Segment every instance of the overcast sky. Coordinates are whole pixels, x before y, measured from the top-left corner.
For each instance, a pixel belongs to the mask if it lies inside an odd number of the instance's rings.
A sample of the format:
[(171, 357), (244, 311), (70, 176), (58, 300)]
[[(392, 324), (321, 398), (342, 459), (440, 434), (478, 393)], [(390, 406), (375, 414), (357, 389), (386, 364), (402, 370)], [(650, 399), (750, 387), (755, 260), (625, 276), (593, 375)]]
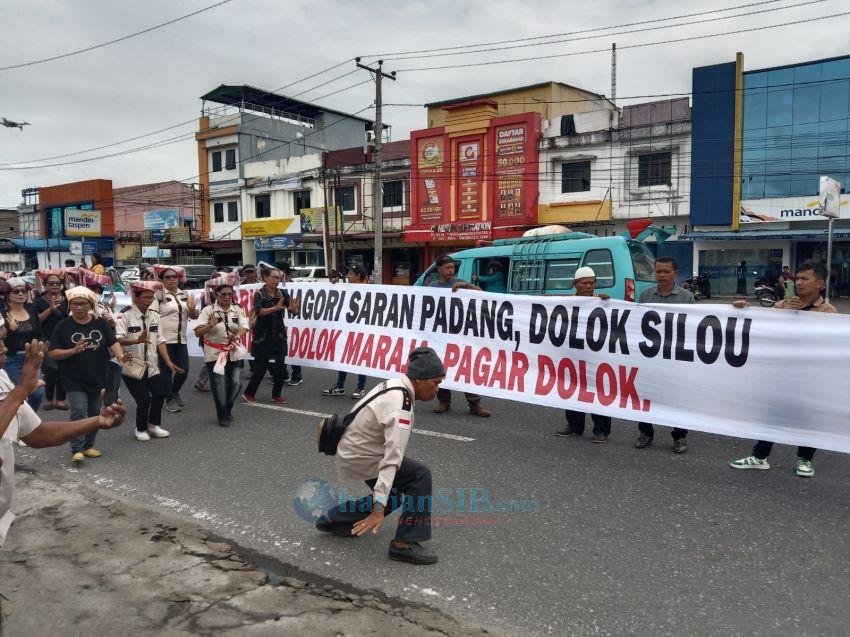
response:
[[(326, 0), (296, 1), (233, 0), (222, 6), (167, 27), (107, 47), (52, 62), (0, 72), (0, 116), (32, 123), (22, 130), (0, 127), (0, 165), (75, 152), (141, 135), (198, 117), (201, 104), (199, 96), (221, 84), (249, 84), (272, 90), (353, 56), (454, 46), (577, 31), (750, 4), (756, 0), (654, 2), (643, 0), (582, 2), (558, 0), (455, 0), (358, 2)], [(734, 60), (735, 51), (744, 51), (746, 70), (848, 54), (850, 16), (762, 31), (633, 49), (626, 45), (732, 31), (850, 11), (843, 0), (828, 0), (790, 9), (694, 25), (481, 54), (386, 62), (385, 70), (544, 55), (610, 47), (612, 40), (618, 44), (618, 96), (690, 92), (691, 67)], [(148, 0), (136, 3), (101, 0), (4, 0), (0, 9), (0, 67), (89, 47), (211, 5), (214, 0)], [(610, 84), (610, 54), (595, 53), (561, 58), (480, 67), (399, 73), (398, 82), (385, 82), (385, 102), (421, 103), (544, 81), (561, 81), (608, 95)], [(19, 205), (21, 188), (109, 177), (117, 187), (174, 179), (197, 181), (196, 143), (190, 139), (143, 152), (50, 168), (0, 171), (0, 208)], [(423, 107), (387, 107), (384, 117), (397, 140), (426, 124)], [(373, 85), (367, 84), (321, 100), (321, 104), (351, 113), (373, 102)], [(194, 131), (190, 125), (93, 153), (42, 162), (67, 162), (138, 147)], [(298, 97), (307, 101), (367, 79), (365, 70)], [(281, 91), (291, 96), (355, 67), (353, 63)], [(797, 4), (806, 0), (784, 0), (710, 16), (674, 20), (671, 24)]]

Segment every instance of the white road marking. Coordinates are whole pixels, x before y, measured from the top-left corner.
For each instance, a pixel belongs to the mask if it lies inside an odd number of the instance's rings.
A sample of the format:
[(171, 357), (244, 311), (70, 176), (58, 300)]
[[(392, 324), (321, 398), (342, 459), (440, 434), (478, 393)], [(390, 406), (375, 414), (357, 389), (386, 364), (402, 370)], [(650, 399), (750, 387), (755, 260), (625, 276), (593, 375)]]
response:
[[(323, 418), (331, 416), (331, 414), (310, 411), (274, 405), (255, 403), (243, 403), (249, 406), (262, 408), (272, 410)], [(471, 442), (475, 440), (474, 438), (427, 430), (413, 429), (414, 433), (453, 440), (463, 442)]]
[(243, 403), (253, 407), (257, 407), (266, 409), (279, 411), (298, 414), (317, 417), (321, 418), (330, 417), (332, 414), (321, 413), (280, 406), (278, 405), (272, 405), (257, 403)]
[(413, 429), (413, 432), (425, 435), (449, 439), (457, 441), (466, 442), (471, 442), (476, 439), (473, 438), (440, 432), (431, 431), (429, 430)]

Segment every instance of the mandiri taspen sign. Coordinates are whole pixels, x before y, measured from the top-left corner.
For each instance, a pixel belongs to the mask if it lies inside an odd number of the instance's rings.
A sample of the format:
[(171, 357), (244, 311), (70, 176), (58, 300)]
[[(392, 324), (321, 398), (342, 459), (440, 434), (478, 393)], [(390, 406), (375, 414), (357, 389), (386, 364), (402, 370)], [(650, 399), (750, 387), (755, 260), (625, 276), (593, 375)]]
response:
[(66, 208), (64, 212), (64, 219), (65, 235), (69, 237), (97, 237), (101, 235), (101, 211), (97, 210), (79, 210)]

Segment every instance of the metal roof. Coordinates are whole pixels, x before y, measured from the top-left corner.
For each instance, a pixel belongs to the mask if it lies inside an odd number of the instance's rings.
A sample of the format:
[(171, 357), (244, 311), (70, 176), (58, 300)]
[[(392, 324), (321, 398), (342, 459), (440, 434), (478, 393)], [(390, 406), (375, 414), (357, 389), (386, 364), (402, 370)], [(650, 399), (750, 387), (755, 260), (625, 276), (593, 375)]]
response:
[(247, 85), (222, 85), (201, 96), (202, 100), (233, 106), (250, 108), (251, 104), (288, 113), (306, 118), (315, 119), (323, 113), (330, 113), (361, 121), (368, 124), (367, 130), (371, 129), (372, 120), (365, 118), (320, 106)]
[(601, 99), (608, 99), (603, 95), (596, 93), (568, 84), (560, 82), (547, 81), (518, 87), (514, 87), (495, 91), (435, 102), (425, 104), (425, 108), (446, 105), (475, 100), (508, 93), (539, 88), (553, 84), (567, 87), (578, 90)]

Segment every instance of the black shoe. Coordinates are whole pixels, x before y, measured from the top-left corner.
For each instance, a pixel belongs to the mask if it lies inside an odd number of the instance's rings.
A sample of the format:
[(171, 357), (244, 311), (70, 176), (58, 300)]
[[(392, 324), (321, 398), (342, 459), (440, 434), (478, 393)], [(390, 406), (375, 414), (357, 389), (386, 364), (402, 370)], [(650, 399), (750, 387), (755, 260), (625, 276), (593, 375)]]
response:
[(592, 440), (593, 443), (603, 443), (607, 442), (608, 438), (608, 436), (603, 434), (594, 434)]
[(332, 534), (341, 537), (357, 537), (351, 533), (351, 528), (340, 527), (333, 524), (327, 516), (323, 515), (316, 520), (315, 525), (317, 530), (323, 533)]
[(583, 434), (569, 429), (565, 429), (560, 431), (555, 432), (555, 435), (559, 437), (579, 437)]
[(674, 441), (673, 446), (673, 452), (679, 454), (685, 453), (689, 450), (685, 438), (681, 438)]
[(286, 384), (291, 387), (300, 386), (298, 385), (302, 384), (303, 380), (302, 378), (298, 378), (296, 379), (290, 379)]
[(230, 423), (229, 419), (225, 417), (219, 420), (218, 425), (221, 427), (229, 427)]
[(419, 565), (427, 565), (436, 563), (439, 559), (437, 555), (425, 548), (418, 542), (410, 542), (406, 548), (399, 548), (391, 543), (388, 550), (388, 555), (389, 559)]
[(640, 433), (635, 443), (635, 447), (639, 449), (644, 448), (652, 444), (653, 438), (643, 433)]

